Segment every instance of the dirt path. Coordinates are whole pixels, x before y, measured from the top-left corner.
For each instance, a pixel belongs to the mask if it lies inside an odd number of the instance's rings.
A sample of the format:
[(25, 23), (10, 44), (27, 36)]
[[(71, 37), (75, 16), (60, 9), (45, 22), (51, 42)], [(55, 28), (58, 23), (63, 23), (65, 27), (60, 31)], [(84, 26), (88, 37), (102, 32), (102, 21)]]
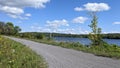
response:
[(25, 45), (29, 47), (38, 54), (44, 57), (47, 62), (49, 66), (49, 68), (120, 68), (120, 60), (115, 60), (108, 58), (95, 56), (91, 54), (80, 52), (82, 51), (77, 51), (69, 49), (61, 48), (62, 47), (53, 46), (45, 44), (35, 42), (22, 39), (14, 38), (10, 38)]

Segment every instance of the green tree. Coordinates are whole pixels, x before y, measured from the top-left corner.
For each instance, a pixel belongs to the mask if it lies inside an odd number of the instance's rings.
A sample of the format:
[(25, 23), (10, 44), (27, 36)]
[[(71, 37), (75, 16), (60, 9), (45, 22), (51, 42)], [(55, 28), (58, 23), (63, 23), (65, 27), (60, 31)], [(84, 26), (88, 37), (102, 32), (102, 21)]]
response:
[(13, 35), (14, 33), (14, 26), (11, 22), (7, 22), (6, 25), (6, 34), (9, 35)]
[(4, 22), (0, 22), (0, 34), (4, 34), (5, 30), (5, 23)]
[(10, 35), (14, 35), (18, 34), (21, 30), (19, 26), (13, 26), (15, 25), (11, 22), (6, 22), (8, 23), (2, 22), (0, 22), (0, 34)]
[(46, 37), (42, 34), (36, 34), (36, 38), (39, 39), (44, 39)]
[(22, 29), (18, 26), (15, 26), (14, 29), (14, 34), (17, 35), (21, 30)]
[(102, 38), (102, 34), (101, 36), (102, 29), (100, 28), (98, 28), (98, 19), (95, 12), (92, 13), (92, 18), (93, 18), (90, 25), (89, 26), (92, 30), (93, 31), (89, 34), (89, 38), (92, 42), (92, 45), (101, 45), (102, 41), (103, 43)]

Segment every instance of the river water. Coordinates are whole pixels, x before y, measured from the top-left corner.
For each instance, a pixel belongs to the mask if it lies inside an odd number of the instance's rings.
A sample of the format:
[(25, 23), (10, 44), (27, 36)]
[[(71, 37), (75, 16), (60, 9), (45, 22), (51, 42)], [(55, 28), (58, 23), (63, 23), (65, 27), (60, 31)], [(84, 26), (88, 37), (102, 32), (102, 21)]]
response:
[[(79, 42), (84, 45), (88, 45), (92, 42), (87, 38), (78, 38), (66, 37), (54, 37), (54, 40), (60, 42)], [(119, 46), (120, 46), (120, 39), (103, 39), (104, 41), (110, 44), (115, 44)]]

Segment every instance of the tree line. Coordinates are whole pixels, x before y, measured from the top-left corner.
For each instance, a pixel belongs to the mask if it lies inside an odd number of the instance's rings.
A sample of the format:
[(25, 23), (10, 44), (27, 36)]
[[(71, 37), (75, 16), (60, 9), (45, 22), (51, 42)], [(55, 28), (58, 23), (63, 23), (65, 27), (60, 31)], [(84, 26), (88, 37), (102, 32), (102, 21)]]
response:
[(21, 30), (22, 29), (18, 26), (16, 26), (11, 22), (0, 22), (0, 34), (5, 35), (18, 35), (18, 34)]
[[(19, 36), (25, 38), (32, 38), (41, 39), (46, 37), (47, 38), (51, 37), (50, 36), (50, 33), (42, 32), (22, 32), (24, 33), (19, 33)], [(65, 37), (78, 38), (88, 38), (89, 36), (89, 34), (68, 34), (56, 33), (52, 33), (51, 36), (52, 34), (52, 38), (57, 37)], [(109, 33), (107, 34), (101, 34), (103, 39), (120, 39), (120, 33)]]
[(22, 33), (19, 33), (19, 37), (24, 38), (37, 39), (45, 39), (46, 38), (46, 34), (42, 33), (34, 32), (26, 32)]

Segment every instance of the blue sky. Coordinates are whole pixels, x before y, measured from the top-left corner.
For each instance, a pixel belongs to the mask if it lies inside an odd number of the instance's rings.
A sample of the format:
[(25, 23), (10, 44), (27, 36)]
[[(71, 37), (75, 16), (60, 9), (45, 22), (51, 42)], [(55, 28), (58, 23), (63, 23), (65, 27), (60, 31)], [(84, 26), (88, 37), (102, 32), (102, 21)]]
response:
[(87, 26), (91, 23), (91, 19), (92, 19), (89, 14), (89, 12), (95, 11), (99, 11), (97, 12), (98, 20), (98, 26), (102, 28), (102, 32), (105, 33), (120, 33), (120, 28), (119, 30), (120, 24), (120, 7), (119, 0), (114, 1), (112, 0), (17, 0), (0, 0), (0, 17), (1, 15), (0, 21), (11, 22), (12, 22), (16, 25), (20, 26), (22, 28), (22, 32), (51, 32), (64, 33), (81, 34), (85, 34), (91, 32), (91, 29)]

